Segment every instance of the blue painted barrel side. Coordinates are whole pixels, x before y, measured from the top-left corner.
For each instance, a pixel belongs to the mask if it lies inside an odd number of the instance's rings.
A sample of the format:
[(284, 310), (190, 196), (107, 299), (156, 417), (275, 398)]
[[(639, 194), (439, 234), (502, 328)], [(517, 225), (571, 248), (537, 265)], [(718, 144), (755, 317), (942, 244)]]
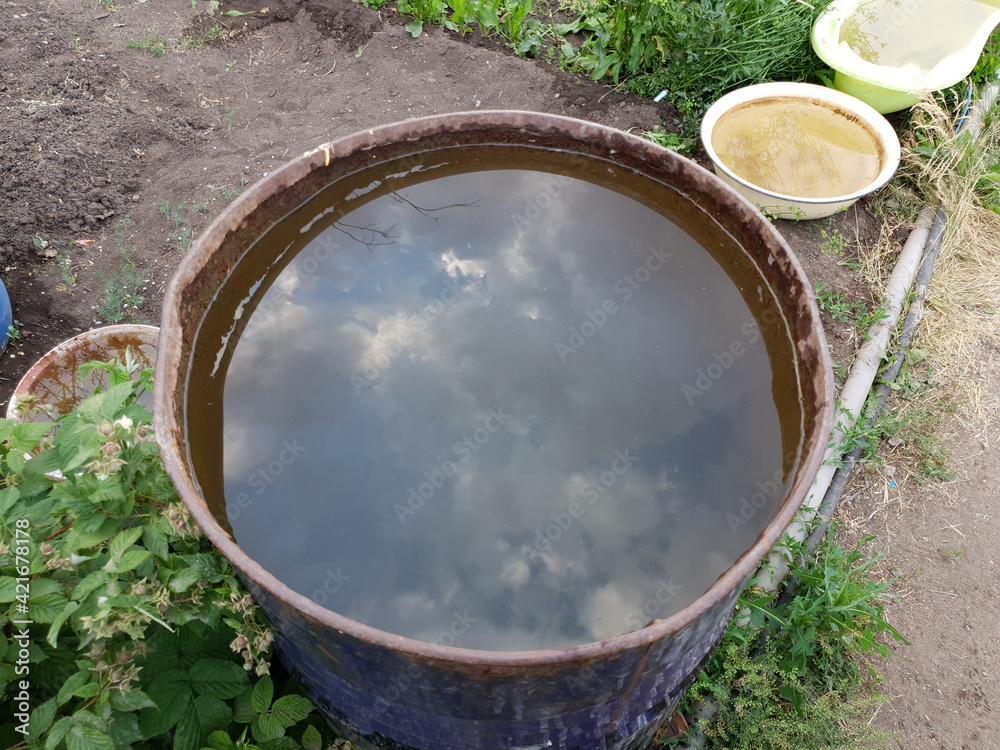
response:
[(327, 626), (304, 613), (287, 606), (260, 586), (247, 581), (252, 594), (274, 626), (283, 663), (296, 675), (317, 705), (362, 747), (398, 750), (493, 750), (497, 748), (542, 747), (564, 750), (617, 750), (627, 747), (638, 731), (671, 716), (700, 663), (714, 650), (732, 615), (741, 586), (706, 611), (703, 616), (666, 639), (606, 656), (557, 664), (528, 664), (517, 674), (499, 674), (486, 663), (420, 660), (394, 649), (367, 642)]
[(8, 331), (13, 322), (11, 302), (6, 288), (2, 280), (0, 280), (0, 351), (3, 351), (9, 340)]

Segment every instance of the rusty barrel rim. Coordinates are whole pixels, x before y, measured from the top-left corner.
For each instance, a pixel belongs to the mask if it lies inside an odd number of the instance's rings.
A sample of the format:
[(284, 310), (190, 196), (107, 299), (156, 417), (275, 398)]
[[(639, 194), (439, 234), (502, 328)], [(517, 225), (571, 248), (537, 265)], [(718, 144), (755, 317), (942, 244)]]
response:
[[(708, 170), (645, 139), (592, 122), (538, 112), (497, 110), (447, 114), (402, 121), (342, 137), (303, 154), (259, 181), (228, 206), (197, 239), (169, 283), (163, 302), (154, 396), (155, 431), (165, 468), (179, 495), (207, 537), (236, 568), (286, 606), (328, 628), (418, 659), (479, 667), (518, 668), (599, 659), (632, 649), (647, 647), (685, 628), (746, 581), (782, 536), (807, 495), (826, 448), (832, 422), (834, 398), (831, 365), (813, 291), (798, 260), (780, 234), (755, 207)], [(416, 144), (409, 154), (420, 153), (419, 141), (444, 134), (456, 136), (493, 129), (506, 137), (496, 142), (528, 146), (538, 142), (560, 138), (569, 143), (601, 143), (609, 161), (618, 161), (625, 155), (666, 177), (674, 173), (695, 186), (701, 196), (735, 215), (730, 218), (761, 234), (771, 253), (766, 262), (778, 264), (804, 318), (795, 321), (799, 330), (789, 328), (795, 354), (804, 413), (813, 408), (815, 428), (804, 427), (797, 475), (780, 508), (753, 545), (705, 592), (677, 614), (613, 638), (560, 649), (525, 651), (487, 651), (440, 645), (396, 635), (356, 621), (324, 608), (288, 587), (246, 554), (213, 517), (191, 474), (178, 402), (187, 407), (187, 371), (179, 372), (186, 340), (182, 323), (182, 291), (204, 274), (220, 284), (224, 279), (205, 273), (211, 256), (229, 234), (245, 226), (260, 202), (298, 184), (312, 173), (329, 167), (332, 160), (400, 143)], [(764, 278), (761, 258), (752, 259)], [(787, 315), (789, 304), (782, 299), (782, 314)]]

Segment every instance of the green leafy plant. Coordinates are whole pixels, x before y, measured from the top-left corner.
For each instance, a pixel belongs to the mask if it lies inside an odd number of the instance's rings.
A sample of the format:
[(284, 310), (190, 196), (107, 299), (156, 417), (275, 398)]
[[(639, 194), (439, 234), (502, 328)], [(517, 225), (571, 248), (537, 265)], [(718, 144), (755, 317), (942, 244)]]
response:
[(868, 314), (867, 306), (862, 300), (847, 301), (843, 293), (829, 290), (826, 284), (818, 284), (815, 288), (816, 300), (820, 310), (829, 314), (832, 319), (838, 322), (852, 323), (858, 320), (860, 316)]
[(846, 250), (850, 245), (850, 241), (837, 229), (833, 228), (829, 232), (825, 229), (820, 229), (821, 242), (820, 243), (821, 249), (824, 254), (843, 256)]
[(397, 6), (400, 13), (411, 16), (415, 19), (405, 27), (413, 37), (418, 37), (422, 32), (423, 22), (439, 24), (446, 19), (447, 6), (444, 0), (399, 0)]
[(852, 324), (862, 335), (867, 340), (869, 330), (875, 323), (886, 318), (887, 314), (881, 305), (871, 308), (862, 300), (847, 301), (842, 293), (829, 290), (825, 284), (820, 284), (815, 287), (816, 301), (822, 312), (826, 312), (834, 321)]
[[(888, 583), (874, 580), (873, 569), (880, 559), (862, 554), (869, 537), (847, 551), (828, 538), (811, 560), (792, 568), (798, 583), (795, 598), (779, 609), (773, 607), (772, 594), (750, 589), (741, 596), (739, 608), (749, 610), (749, 621), (731, 623), (719, 648), (684, 699), (688, 705), (697, 700), (713, 700), (719, 708), (714, 718), (700, 722), (709, 746), (754, 750), (833, 747), (876, 748), (888, 747), (888, 737), (870, 727), (868, 721), (884, 697), (869, 690), (874, 676), (858, 655), (873, 652), (883, 656), (889, 653), (880, 636), (906, 641), (884, 618), (882, 608), (888, 595)], [(759, 630), (768, 630), (773, 634), (761, 651), (757, 650)]]
[(720, 95), (738, 86), (769, 80), (817, 80), (825, 67), (810, 49), (809, 35), (814, 18), (829, 4), (829, 0), (805, 3), (788, 0), (600, 0), (583, 4), (579, 30), (591, 33), (580, 47), (571, 64), (590, 73), (594, 79), (610, 78), (613, 82), (632, 77), (631, 86), (636, 92), (651, 96), (668, 89), (672, 100), (684, 114), (696, 118)]
[(677, 152), (681, 154), (688, 154), (692, 152), (696, 145), (696, 141), (694, 138), (675, 133), (660, 131), (650, 131), (642, 133), (642, 136), (661, 146)]
[[(244, 742), (247, 724), (262, 750), (316, 750), (326, 729), (313, 714), (313, 705), (286, 679), (281, 685), (282, 698), (270, 701), (277, 688), (268, 675), (273, 634), (226, 560), (208, 542), (177, 497), (165, 473), (151, 430), (151, 415), (138, 399), (151, 386), (152, 370), (141, 370), (128, 355), (125, 362), (91, 363), (82, 372), (99, 367), (107, 372), (108, 386), (53, 423), (0, 421), (0, 602), (10, 607), (0, 615), (0, 627), (28, 634), (23, 641), (30, 653), (30, 674), (18, 668), (19, 648), (0, 643), (0, 701), (8, 705), (0, 721), (0, 738), (5, 746), (52, 750), (136, 750), (252, 747)], [(17, 716), (12, 699), (27, 674), (31, 689), (31, 716)], [(39, 408), (30, 399), (19, 403), (19, 418), (28, 418)]]
[(262, 742), (279, 738), (285, 735), (287, 729), (306, 718), (314, 709), (312, 703), (301, 695), (289, 694), (274, 700), (274, 686), (272, 681), (266, 674), (257, 683), (247, 699), (246, 695), (237, 706), (236, 721), (250, 725), (252, 735), (258, 741)]

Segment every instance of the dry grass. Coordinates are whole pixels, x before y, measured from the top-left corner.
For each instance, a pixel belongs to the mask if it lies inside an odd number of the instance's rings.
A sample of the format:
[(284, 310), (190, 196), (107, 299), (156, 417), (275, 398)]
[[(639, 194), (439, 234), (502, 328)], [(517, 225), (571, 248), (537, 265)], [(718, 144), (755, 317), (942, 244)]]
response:
[(859, 271), (863, 274), (877, 299), (884, 298), (885, 284), (895, 265), (903, 244), (899, 239), (901, 229), (907, 233), (915, 226), (916, 219), (923, 205), (920, 197), (905, 178), (893, 180), (868, 199), (868, 211), (882, 219), (882, 225), (877, 242), (870, 244), (859, 242), (858, 249)]
[(926, 101), (914, 111), (912, 133), (905, 143), (903, 169), (931, 205), (939, 200), (948, 218), (925, 312), (914, 346), (928, 349), (928, 359), (943, 382), (953, 386), (963, 406), (958, 413), (970, 425), (982, 429), (1000, 413), (996, 382), (1000, 382), (1000, 368), (997, 364), (1000, 342), (1000, 233), (1000, 216), (981, 204), (982, 177), (1000, 158), (1000, 115), (995, 108), (977, 139), (965, 132), (954, 138), (954, 118), (933, 101)]

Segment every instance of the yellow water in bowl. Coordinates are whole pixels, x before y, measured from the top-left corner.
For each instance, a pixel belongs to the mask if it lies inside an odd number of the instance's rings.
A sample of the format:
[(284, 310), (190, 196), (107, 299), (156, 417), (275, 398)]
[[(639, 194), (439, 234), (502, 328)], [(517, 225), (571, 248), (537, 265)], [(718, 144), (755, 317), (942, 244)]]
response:
[(851, 115), (821, 104), (784, 98), (752, 102), (736, 108), (720, 117), (712, 133), (712, 145), (723, 164), (742, 179), (768, 191), (794, 197), (812, 199), (835, 198), (862, 190), (873, 182), (881, 169), (881, 152), (874, 135)]
[(852, 51), (867, 62), (887, 67), (916, 66), (924, 76), (945, 58), (957, 52), (970, 42), (980, 28), (1000, 7), (1000, 0), (863, 0), (844, 21), (839, 42), (846, 42)]

